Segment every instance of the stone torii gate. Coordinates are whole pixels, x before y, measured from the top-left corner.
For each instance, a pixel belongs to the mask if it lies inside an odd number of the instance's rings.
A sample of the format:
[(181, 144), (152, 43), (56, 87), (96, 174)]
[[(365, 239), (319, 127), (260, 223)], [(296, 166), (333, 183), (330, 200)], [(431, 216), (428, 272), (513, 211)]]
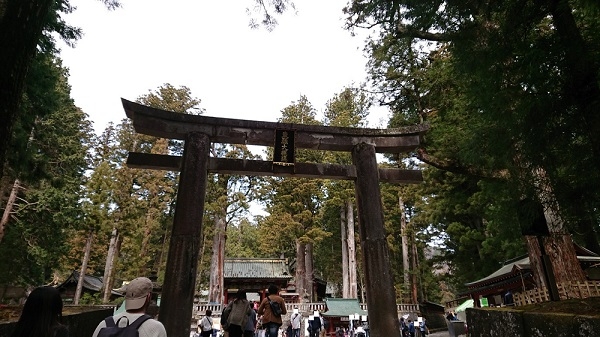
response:
[[(422, 181), (421, 171), (415, 170), (387, 169), (377, 167), (376, 153), (398, 153), (411, 151), (420, 145), (421, 136), (428, 128), (422, 125), (398, 129), (373, 129), (333, 127), (220, 118), (183, 114), (148, 107), (122, 99), (124, 110), (138, 133), (154, 136), (185, 141), (183, 157), (130, 152), (127, 163), (129, 167), (180, 171), (180, 179), (159, 314), (159, 320), (164, 324), (168, 336), (188, 337), (190, 328), (190, 315), (192, 311), (203, 217), (208, 172), (243, 175), (278, 176), (354, 180), (359, 218), (359, 228), (362, 251), (371, 337), (400, 337), (399, 325), (396, 308), (395, 292), (387, 242), (385, 236), (383, 212), (379, 182), (384, 181), (396, 183), (417, 183)], [(242, 160), (209, 157), (211, 142), (268, 146), (274, 147), (274, 161)], [(296, 148), (351, 152), (354, 165), (344, 165), (309, 163), (296, 163), (294, 156)]]

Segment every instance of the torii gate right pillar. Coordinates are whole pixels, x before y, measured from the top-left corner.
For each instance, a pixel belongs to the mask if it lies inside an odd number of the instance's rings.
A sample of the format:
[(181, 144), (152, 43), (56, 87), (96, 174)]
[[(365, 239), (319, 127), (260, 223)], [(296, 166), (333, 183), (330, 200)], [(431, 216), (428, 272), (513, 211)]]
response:
[(370, 336), (375, 337), (400, 337), (400, 330), (396, 307), (396, 298), (388, 246), (385, 234), (383, 212), (375, 147), (365, 143), (361, 143), (353, 147), (352, 154), (353, 162), (356, 168), (357, 177), (355, 183), (355, 187), (359, 220), (359, 229), (365, 275), (365, 280), (369, 318)]

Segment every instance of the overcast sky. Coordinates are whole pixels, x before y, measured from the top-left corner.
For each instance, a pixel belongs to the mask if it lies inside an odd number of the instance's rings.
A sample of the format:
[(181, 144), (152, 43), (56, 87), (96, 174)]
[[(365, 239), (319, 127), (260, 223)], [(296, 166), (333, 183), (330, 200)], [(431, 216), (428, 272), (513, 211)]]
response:
[[(101, 132), (110, 120), (117, 123), (126, 116), (120, 103), (120, 97), (133, 100), (166, 83), (190, 88), (193, 95), (201, 100), (207, 116), (273, 121), (280, 116), (280, 111), (301, 96), (305, 95), (318, 111), (323, 111), (326, 102), (345, 87), (364, 82), (366, 78), (365, 66), (366, 62), (363, 51), (365, 32), (358, 38), (343, 29), (342, 10), (347, 0), (296, 0), (297, 13), (289, 12), (278, 18), (279, 24), (274, 31), (250, 28), (246, 8), (254, 5), (254, 0), (213, 1), (183, 0), (121, 0), (123, 7), (113, 11), (108, 11), (100, 1), (88, 0), (70, 0), (78, 8), (74, 13), (65, 17), (68, 23), (82, 28), (85, 34), (74, 49), (62, 47), (61, 57), (70, 71), (70, 82), (76, 105), (90, 115), (97, 132)], [(381, 127), (387, 115), (384, 109), (373, 109), (369, 127)]]

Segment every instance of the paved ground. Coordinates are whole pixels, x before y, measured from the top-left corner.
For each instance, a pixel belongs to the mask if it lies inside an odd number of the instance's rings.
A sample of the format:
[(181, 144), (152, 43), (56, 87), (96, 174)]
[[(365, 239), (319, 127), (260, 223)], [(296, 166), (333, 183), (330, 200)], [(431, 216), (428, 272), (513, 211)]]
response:
[[(447, 330), (442, 330), (444, 331), (433, 332), (428, 335), (428, 337), (450, 337), (449, 331)], [(459, 337), (466, 337), (466, 335), (462, 334), (464, 335), (459, 335)]]
[(443, 331), (433, 332), (428, 335), (428, 337), (449, 337), (449, 332), (446, 330)]

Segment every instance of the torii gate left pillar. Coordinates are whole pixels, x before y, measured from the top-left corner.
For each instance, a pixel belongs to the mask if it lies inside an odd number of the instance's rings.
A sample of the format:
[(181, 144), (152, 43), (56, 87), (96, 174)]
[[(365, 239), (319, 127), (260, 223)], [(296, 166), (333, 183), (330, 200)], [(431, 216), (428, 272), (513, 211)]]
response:
[(167, 336), (178, 336), (183, 331), (190, 331), (190, 314), (193, 303), (197, 270), (197, 262), (199, 254), (207, 179), (208, 159), (211, 142), (207, 134), (195, 133), (188, 133), (185, 143), (176, 206), (174, 216), (174, 223), (170, 240), (167, 263), (165, 274), (170, 276), (165, 277), (159, 311), (160, 321), (169, 323), (165, 325)]

